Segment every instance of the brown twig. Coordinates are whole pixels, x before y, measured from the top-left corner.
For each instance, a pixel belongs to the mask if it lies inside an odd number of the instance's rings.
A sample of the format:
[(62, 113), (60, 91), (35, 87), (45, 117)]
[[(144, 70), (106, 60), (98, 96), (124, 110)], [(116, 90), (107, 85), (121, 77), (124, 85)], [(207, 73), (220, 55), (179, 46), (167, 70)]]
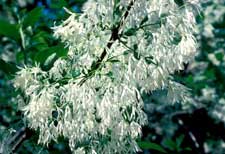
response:
[[(107, 49), (111, 48), (112, 44), (117, 40), (119, 39), (119, 31), (123, 23), (123, 21), (125, 21), (128, 16), (131, 9), (134, 4), (135, 0), (131, 0), (130, 4), (128, 6), (126, 11), (123, 16), (120, 20), (118, 25), (112, 29), (112, 33), (110, 38), (109, 41), (101, 54), (99, 59), (97, 61), (94, 67), (92, 68), (95, 70), (99, 68), (102, 62), (106, 56), (107, 54)], [(81, 86), (87, 79), (88, 78), (83, 78), (79, 84)], [(90, 76), (94, 74), (92, 74), (87, 75)]]

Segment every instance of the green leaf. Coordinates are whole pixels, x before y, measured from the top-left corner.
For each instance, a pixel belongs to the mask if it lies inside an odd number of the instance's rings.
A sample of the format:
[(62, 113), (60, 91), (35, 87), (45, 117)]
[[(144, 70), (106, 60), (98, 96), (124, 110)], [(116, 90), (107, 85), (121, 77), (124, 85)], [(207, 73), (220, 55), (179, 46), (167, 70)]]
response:
[(111, 72), (106, 73), (106, 77), (107, 76), (112, 80), (116, 79), (115, 78), (113, 72), (109, 71)]
[(144, 36), (144, 37), (147, 41), (150, 45), (151, 44), (153, 39), (153, 34), (151, 32), (147, 31), (145, 31)]
[(215, 54), (216, 59), (220, 61), (222, 61), (224, 57), (224, 56), (223, 52), (219, 52)]
[(48, 41), (53, 39), (51, 37), (47, 32), (43, 31), (41, 31), (39, 32), (31, 38), (31, 43), (26, 47), (28, 51), (42, 51), (48, 48), (49, 48), (48, 45)]
[(111, 71), (106, 74), (106, 75), (111, 78), (113, 77), (113, 73)]
[(163, 147), (155, 143), (150, 142), (146, 141), (139, 141), (138, 144), (139, 145), (141, 149), (148, 150), (155, 150), (163, 153), (167, 153)]
[(173, 140), (169, 139), (165, 139), (167, 140), (163, 140), (165, 141), (163, 142), (166, 147), (172, 151), (176, 150), (177, 149), (177, 145), (176, 144)]
[(177, 139), (176, 137), (176, 141), (177, 147), (180, 147), (183, 141), (185, 136), (184, 135), (180, 135)]
[(57, 50), (56, 53), (58, 57), (66, 57), (68, 52), (68, 50), (69, 49), (65, 48), (64, 44), (63, 44), (56, 46), (55, 50)]
[(124, 35), (129, 36), (131, 36), (135, 34), (136, 33), (136, 29), (134, 28), (131, 28), (127, 29), (124, 33)]
[(184, 0), (174, 0), (175, 3), (179, 6), (183, 6), (184, 4)]
[(44, 31), (39, 31), (38, 33), (34, 35), (31, 39), (32, 39), (32, 42), (43, 43), (47, 43), (48, 41), (51, 37), (51, 36), (48, 32)]
[(68, 5), (66, 1), (64, 0), (51, 0), (51, 3), (50, 8), (57, 9), (59, 9), (63, 7), (67, 7)]
[(134, 44), (133, 49), (136, 50), (138, 49), (138, 45), (136, 44)]
[(107, 60), (112, 63), (117, 63), (121, 61), (117, 59), (112, 59), (114, 58)]
[(0, 70), (4, 72), (4, 73), (8, 75), (13, 74), (18, 70), (16, 66), (10, 63), (3, 61), (5, 60), (0, 59)]
[(17, 24), (11, 24), (8, 22), (4, 20), (1, 20), (0, 18), (0, 35), (5, 35), (3, 36), (9, 37), (18, 41), (20, 37), (19, 33), (19, 29)]
[(123, 55), (128, 55), (130, 52), (130, 50), (125, 50), (123, 53)]
[(211, 80), (216, 79), (216, 73), (214, 69), (212, 68), (213, 69), (209, 69), (204, 72), (204, 75), (206, 78)]
[(113, 23), (114, 21), (113, 25), (116, 26), (118, 25), (116, 24), (119, 24), (121, 16), (122, 16), (122, 11), (120, 9), (119, 4), (118, 6), (119, 1), (116, 1), (113, 9)]
[(80, 70), (73, 70), (72, 73), (72, 77), (74, 78), (78, 77), (81, 73)]
[(23, 52), (18, 52), (16, 55), (16, 61), (18, 62), (22, 62), (20, 61), (24, 60), (24, 56)]
[(136, 43), (133, 47), (133, 52), (134, 58), (137, 58), (135, 59), (140, 60), (141, 56), (140, 55), (136, 50), (138, 49), (138, 45)]
[(142, 25), (148, 21), (148, 17), (147, 14), (141, 22), (140, 25)]
[(57, 59), (57, 56), (55, 52), (53, 53), (49, 56), (47, 58), (44, 62), (43, 66), (46, 71), (47, 68), (47, 70), (51, 68), (54, 64), (54, 63)]
[(145, 57), (145, 60), (147, 64), (151, 64), (154, 63), (153, 60), (153, 56), (147, 56), (149, 57)]
[(140, 60), (140, 54), (138, 52), (134, 51), (133, 54), (135, 59)]
[(182, 37), (179, 33), (175, 33), (173, 37), (172, 42), (173, 44), (177, 45), (181, 42), (182, 38)]
[(114, 0), (114, 5), (117, 6), (119, 5), (120, 1), (121, 0)]
[(37, 53), (34, 59), (35, 61), (40, 63), (42, 64), (46, 63), (45, 62), (48, 58), (50, 56), (55, 53), (58, 59), (60, 57), (65, 57), (67, 54), (67, 49), (65, 49), (63, 44), (61, 44), (56, 46), (50, 47)]
[(42, 7), (38, 7), (34, 9), (29, 12), (24, 18), (22, 23), (24, 27), (25, 28), (29, 26), (34, 26), (34, 25), (39, 19), (41, 17), (43, 8)]

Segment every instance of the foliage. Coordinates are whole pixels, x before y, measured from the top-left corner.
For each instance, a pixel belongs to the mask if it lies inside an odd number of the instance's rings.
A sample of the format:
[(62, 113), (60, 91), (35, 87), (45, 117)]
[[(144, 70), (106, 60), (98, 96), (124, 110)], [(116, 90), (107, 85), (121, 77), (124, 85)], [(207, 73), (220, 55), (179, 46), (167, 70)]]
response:
[[(110, 146), (116, 149), (131, 149), (138, 146), (146, 153), (175, 153), (179, 154), (192, 153), (224, 153), (224, 147), (224, 82), (224, 13), (224, 2), (220, 0), (212, 1), (201, 1), (202, 10), (198, 20), (199, 30), (196, 35), (200, 46), (196, 60), (184, 65), (183, 62), (189, 62), (195, 52), (185, 55), (180, 62), (179, 51), (174, 50), (172, 46), (177, 46), (194, 52), (195, 45), (191, 47), (192, 42), (183, 39), (181, 32), (190, 33), (188, 27), (193, 20), (193, 14), (187, 14), (186, 21), (179, 23), (185, 16), (181, 10), (198, 11), (195, 1), (172, 0), (159, 5), (157, 1), (151, 1), (152, 5), (159, 8), (145, 16), (143, 2), (135, 11), (136, 15), (135, 20), (130, 19), (123, 23), (119, 36), (114, 36), (118, 41), (108, 46), (109, 37), (120, 23), (124, 11), (130, 6), (122, 0), (115, 0), (115, 5), (110, 9), (106, 9), (111, 6), (105, 1), (98, 1), (105, 5), (96, 6), (92, 3), (86, 4), (82, 10), (83, 0), (70, 1), (66, 0), (57, 0), (41, 1), (25, 0), (11, 1), (1, 0), (0, 5), (0, 89), (0, 132), (2, 136), (0, 150), (4, 149), (5, 153), (13, 152), (20, 153), (69, 153), (76, 150), (81, 153), (91, 147), (95, 150), (105, 146), (105, 151), (111, 150), (109, 143), (113, 143), (112, 137), (124, 130), (125, 137), (121, 140), (115, 140), (118, 145)], [(101, 147), (92, 144), (89, 148), (85, 147), (85, 139), (75, 142), (80, 138), (71, 136), (88, 132), (76, 133), (67, 130), (72, 124), (63, 125), (61, 133), (55, 133), (52, 128), (59, 128), (61, 119), (68, 117), (76, 102), (62, 106), (63, 101), (59, 96), (73, 89), (71, 93), (82, 94), (82, 89), (87, 90), (93, 88), (95, 92), (108, 90), (104, 88), (108, 83), (112, 83), (111, 89), (121, 84), (121, 68), (124, 68), (125, 75), (130, 81), (125, 83), (120, 89), (135, 87), (141, 102), (135, 117), (143, 111), (148, 117), (148, 125), (144, 127), (140, 120), (125, 118), (129, 116), (136, 107), (133, 103), (137, 99), (130, 96), (125, 97), (122, 103), (131, 101), (131, 105), (124, 108), (121, 121), (125, 120), (129, 124), (118, 126), (118, 130), (112, 131), (118, 124), (117, 115), (113, 110), (112, 103), (107, 103), (95, 111), (89, 106), (87, 110), (97, 115), (99, 111), (104, 110), (101, 118), (95, 118), (95, 127), (104, 122), (105, 125), (98, 134), (86, 135), (97, 138), (88, 140), (98, 141)], [(36, 110), (47, 111), (42, 116), (40, 111), (33, 120), (30, 113), (35, 111), (28, 107), (35, 92), (43, 106), (37, 106)], [(39, 131), (38, 133), (25, 128), (26, 138), (19, 136), (14, 142), (10, 142), (26, 125), (34, 128)], [(40, 129), (40, 121), (35, 123), (35, 119), (39, 119), (46, 114), (45, 122), (47, 126), (43, 130), (49, 130), (44, 132)], [(74, 128), (85, 128), (91, 123), (82, 125), (85, 121), (92, 122), (89, 117), (83, 115), (80, 124)], [(51, 98), (50, 94), (54, 94), (53, 107), (45, 106), (48, 102), (47, 96)], [(154, 71), (162, 71), (164, 78), (159, 80), (160, 73), (153, 78)], [(16, 76), (16, 86), (22, 88), (17, 90), (12, 86), (12, 80)], [(171, 46), (171, 50), (167, 47), (160, 46), (164, 40)], [(72, 119), (68, 118), (68, 122), (77, 122), (80, 118), (77, 116)], [(97, 102), (102, 102), (103, 91), (101, 96), (97, 93), (92, 94), (99, 97)], [(134, 72), (126, 72), (126, 67), (130, 64)], [(143, 73), (147, 69), (152, 70), (146, 78)], [(167, 3), (175, 4), (175, 9), (168, 8)], [(90, 105), (94, 97), (90, 100), (85, 99), (86, 105)], [(20, 146), (15, 145), (19, 139), (23, 139)], [(172, 10), (173, 20), (169, 16), (168, 10)], [(105, 46), (107, 51), (105, 56), (101, 56)], [(37, 143), (38, 141), (47, 143), (48, 147)], [(158, 46), (160, 52), (154, 51), (154, 46)], [(111, 126), (107, 125), (106, 120), (111, 120), (115, 123), (110, 122)], [(74, 85), (78, 81), (82, 83), (80, 87)], [(191, 89), (192, 99), (188, 90), (184, 85)], [(127, 137), (126, 141), (133, 142), (128, 145), (123, 140)], [(108, 119), (104, 113), (112, 113)], [(117, 91), (119, 96), (122, 92), (118, 89), (112, 91)], [(36, 87), (37, 80), (42, 86)], [(176, 103), (184, 100), (189, 103)], [(154, 69), (159, 67), (166, 68), (161, 70)], [(80, 95), (76, 95), (70, 101), (74, 100)], [(18, 76), (14, 74), (20, 69)], [(133, 60), (127, 62), (127, 57)], [(94, 91), (88, 91), (89, 96)], [(91, 18), (93, 24), (88, 23)], [(110, 91), (108, 97), (112, 98)], [(156, 39), (156, 33), (160, 39)], [(56, 38), (60, 38), (63, 44)], [(57, 140), (57, 143), (49, 140)], [(146, 44), (141, 41), (146, 40)], [(141, 126), (143, 135), (141, 136)], [(160, 18), (156, 15), (160, 14)]]
[[(37, 56), (45, 64), (41, 66), (26, 67), (18, 71), (13, 84), (22, 91), (27, 102), (20, 103), (29, 127), (39, 132), (39, 138), (38, 142), (48, 145), (52, 140), (57, 141), (60, 135), (68, 139), (71, 150), (75, 153), (135, 153), (139, 151), (139, 147), (135, 140), (141, 135), (141, 126), (146, 125), (147, 117), (143, 110), (143, 105), (142, 94), (160, 89), (167, 90), (167, 101), (174, 103), (180, 101), (188, 101), (188, 91), (184, 86), (174, 81), (171, 76), (176, 70), (183, 69), (183, 64), (193, 59), (196, 49), (196, 43), (193, 34), (195, 23), (193, 8), (197, 2), (189, 1), (180, 6), (173, 1), (164, 2), (160, 3), (156, 1), (151, 2), (146, 0), (138, 1), (133, 0), (129, 1), (116, 1), (112, 0), (108, 1), (99, 0), (95, 2), (90, 0), (86, 2), (80, 14), (66, 10), (70, 15), (62, 24), (53, 27), (55, 37), (61, 39), (68, 49), (68, 55), (60, 58), (56, 56), (63, 51), (58, 48), (51, 48), (42, 52), (50, 56)], [(46, 64), (53, 66), (48, 68), (44, 67)], [(32, 17), (33, 12), (39, 12), (35, 10), (30, 12)], [(74, 77), (74, 72), (80, 72)]]

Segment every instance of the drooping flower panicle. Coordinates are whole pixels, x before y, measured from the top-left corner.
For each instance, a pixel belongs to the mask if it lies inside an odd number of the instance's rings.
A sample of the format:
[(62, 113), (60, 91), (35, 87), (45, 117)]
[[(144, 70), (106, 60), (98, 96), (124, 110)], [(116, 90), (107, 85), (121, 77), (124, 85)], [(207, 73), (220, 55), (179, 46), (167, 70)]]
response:
[(147, 117), (143, 110), (143, 102), (141, 96), (142, 92), (150, 92), (159, 89), (168, 89), (168, 99), (173, 102), (186, 100), (186, 90), (184, 86), (173, 81), (171, 75), (177, 70), (183, 69), (183, 64), (192, 60), (195, 54), (196, 48), (196, 43), (193, 35), (195, 22), (193, 11), (193, 6), (196, 6), (195, 1), (189, 0), (180, 5), (171, 0), (90, 0), (83, 6), (83, 13), (79, 14), (69, 12), (71, 16), (60, 25), (53, 27), (54, 31), (54, 36), (61, 39), (65, 44), (69, 51), (66, 59), (60, 58), (56, 61), (50, 70), (45, 72), (37, 67), (25, 68), (20, 71), (16, 77), (15, 81), (15, 85), (23, 90), (29, 101), (24, 105), (23, 109), (25, 116), (29, 122), (30, 127), (40, 131), (40, 135), (39, 142), (46, 144), (52, 140), (56, 140), (60, 136), (68, 137), (71, 150), (78, 154), (87, 153), (91, 153), (95, 154), (104, 153), (108, 154), (115, 153), (134, 153), (140, 150), (135, 140), (141, 136), (141, 128), (147, 121)]

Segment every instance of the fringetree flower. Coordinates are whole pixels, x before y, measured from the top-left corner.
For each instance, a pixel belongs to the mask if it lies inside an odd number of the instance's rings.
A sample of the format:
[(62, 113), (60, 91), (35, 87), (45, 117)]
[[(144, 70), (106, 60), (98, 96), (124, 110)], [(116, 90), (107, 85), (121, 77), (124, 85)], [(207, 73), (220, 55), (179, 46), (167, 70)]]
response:
[(142, 93), (149, 92), (161, 89), (168, 89), (168, 98), (171, 102), (184, 101), (188, 99), (187, 89), (182, 85), (173, 81), (172, 75), (175, 71), (183, 69), (183, 64), (191, 61), (194, 57), (196, 50), (196, 43), (193, 34), (195, 25), (195, 21), (193, 12), (197, 5), (195, 0), (178, 1), (166, 0), (89, 0), (84, 6), (81, 14), (74, 13), (67, 11), (71, 16), (60, 25), (53, 27), (54, 31), (54, 36), (64, 42), (69, 51), (67, 57), (56, 60), (53, 67), (48, 71), (41, 70), (38, 66), (34, 67), (26, 67), (19, 71), (15, 79), (15, 86), (23, 91), (28, 100), (22, 108), (30, 127), (40, 132), (39, 143), (47, 144), (52, 140), (57, 141), (58, 136), (63, 136), (69, 140), (69, 145), (72, 151), (77, 154), (89, 153), (94, 154), (98, 154), (102, 153), (109, 154), (116, 153), (120, 154), (129, 153), (134, 153), (140, 150), (135, 140), (141, 136), (141, 127), (147, 123), (147, 117), (143, 110), (143, 106)]

